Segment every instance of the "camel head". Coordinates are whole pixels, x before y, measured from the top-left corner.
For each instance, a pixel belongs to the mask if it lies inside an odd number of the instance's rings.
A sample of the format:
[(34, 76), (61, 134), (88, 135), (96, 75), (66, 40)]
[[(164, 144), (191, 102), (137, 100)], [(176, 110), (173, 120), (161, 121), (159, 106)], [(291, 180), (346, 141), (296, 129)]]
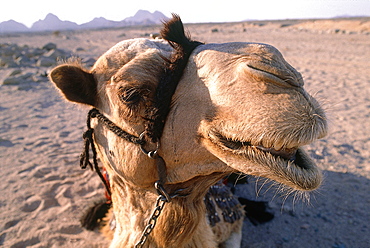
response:
[[(317, 188), (322, 180), (320, 170), (304, 151), (302, 147), (326, 135), (327, 127), (325, 115), (318, 102), (305, 91), (301, 74), (285, 61), (280, 52), (274, 47), (264, 44), (240, 42), (241, 43), (204, 44), (197, 47), (191, 54), (182, 77), (172, 98), (171, 107), (165, 123), (158, 151), (166, 162), (168, 184), (173, 185), (190, 181), (196, 177), (210, 178), (236, 172), (268, 178), (298, 190), (308, 191)], [(147, 110), (152, 106), (160, 78), (168, 63), (167, 59), (174, 50), (165, 40), (133, 39), (120, 42), (100, 57), (91, 70), (87, 70), (75, 62), (60, 65), (51, 71), (50, 78), (61, 91), (68, 100), (96, 108), (118, 126), (129, 133), (138, 136), (145, 130)], [(139, 147), (118, 137), (96, 121), (94, 139), (98, 147), (100, 158), (111, 173), (118, 177), (119, 181), (140, 187), (151, 187), (157, 176), (152, 161), (142, 154)], [(156, 144), (148, 144), (149, 150)]]

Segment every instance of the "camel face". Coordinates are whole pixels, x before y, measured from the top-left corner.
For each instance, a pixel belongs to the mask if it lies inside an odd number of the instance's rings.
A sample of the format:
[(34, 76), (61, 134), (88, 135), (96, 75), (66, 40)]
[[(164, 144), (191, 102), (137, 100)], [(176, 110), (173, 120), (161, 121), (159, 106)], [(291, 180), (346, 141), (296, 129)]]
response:
[[(313, 190), (321, 184), (321, 175), (314, 163), (301, 148), (326, 134), (327, 126), (324, 113), (317, 102), (305, 92), (301, 75), (285, 61), (279, 51), (269, 45), (249, 43), (202, 44), (192, 53), (184, 74), (173, 97), (171, 109), (166, 122), (159, 151), (167, 163), (168, 181), (173, 184), (184, 182), (198, 176), (207, 176), (216, 172), (227, 173), (238, 171), (248, 174), (270, 178), (297, 190)], [(100, 58), (89, 73), (76, 65), (61, 65), (51, 72), (51, 79), (69, 100), (94, 106), (100, 109), (117, 125), (135, 135), (139, 135), (144, 129), (145, 111), (152, 103), (156, 87), (165, 64), (163, 58), (169, 55), (172, 49), (166, 42), (141, 39), (136, 39), (119, 43)], [(100, 157), (112, 170), (126, 181), (137, 185), (149, 187), (156, 179), (155, 174), (147, 165), (148, 161), (135, 145), (130, 144), (111, 133), (98, 124), (96, 128), (95, 139), (100, 151)]]
[(248, 43), (232, 43), (224, 44), (206, 45), (195, 51), (194, 60), (197, 76), (209, 93), (206, 105), (212, 104), (212, 108), (208, 108), (198, 127), (199, 142), (210, 152), (230, 167), (247, 174), (266, 177), (298, 190), (311, 190), (317, 188), (321, 182), (321, 174), (315, 164), (305, 153), (301, 147), (325, 136), (327, 131), (327, 125), (324, 113), (317, 102), (303, 88), (303, 81), (301, 75), (285, 61), (279, 51), (269, 45)]

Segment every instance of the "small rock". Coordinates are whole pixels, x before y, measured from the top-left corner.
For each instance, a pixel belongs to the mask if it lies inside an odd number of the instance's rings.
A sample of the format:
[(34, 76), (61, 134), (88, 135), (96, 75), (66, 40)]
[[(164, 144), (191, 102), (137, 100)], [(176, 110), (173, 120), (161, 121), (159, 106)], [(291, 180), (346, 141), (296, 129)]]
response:
[(162, 36), (158, 33), (151, 33), (150, 36), (151, 39), (160, 39), (161, 37)]
[(21, 66), (25, 66), (31, 64), (32, 62), (30, 58), (27, 56), (23, 55), (19, 57), (15, 60), (17, 64)]
[(49, 67), (55, 65), (56, 61), (55, 59), (43, 56), (41, 56), (36, 63), (37, 66), (42, 67)]
[(1, 56), (13, 56), (18, 49), (18, 48), (17, 44), (6, 44), (3, 48), (2, 46), (1, 52)]
[(27, 55), (27, 56), (31, 57), (40, 56), (44, 54), (46, 52), (42, 49), (38, 48), (33, 48), (35, 49), (31, 49)]
[(15, 69), (8, 75), (10, 76), (14, 76), (19, 74), (23, 71), (20, 69)]
[(0, 67), (6, 67), (4, 68), (14, 67), (18, 67), (18, 65), (17, 65), (12, 57), (0, 57)]
[(47, 53), (43, 55), (46, 57), (51, 58), (55, 60), (56, 61), (58, 59), (65, 59), (67, 57), (67, 53), (64, 51), (60, 49), (55, 49), (51, 50)]
[(21, 80), (17, 77), (8, 77), (10, 78), (6, 78), (3, 82), (3, 85), (16, 85), (21, 83)]
[(306, 230), (310, 228), (310, 225), (306, 223), (306, 224), (301, 225), (300, 228)]
[(51, 43), (48, 43), (41, 48), (48, 51), (58, 48), (57, 47), (57, 45), (55, 43), (49, 42)]
[(24, 83), (29, 82), (31, 77), (33, 76), (33, 73), (30, 72), (19, 76), (10, 76), (3, 81), (3, 85), (18, 85)]
[(43, 74), (37, 73), (39, 74), (34, 74), (32, 77), (32, 81), (35, 82), (43, 82), (48, 81), (47, 74), (41, 73)]
[(281, 23), (280, 28), (283, 28), (291, 26), (293, 24), (287, 23), (289, 24), (282, 24)]
[(21, 77), (10, 77), (6, 78), (3, 82), (3, 85), (18, 85), (24, 82), (24, 79)]
[(28, 50), (24, 50), (22, 53), (23, 57), (31, 58), (35, 56), (34, 55), (30, 49), (26, 49)]
[(23, 79), (27, 79), (31, 78), (34, 74), (35, 73), (29, 72), (21, 76)]

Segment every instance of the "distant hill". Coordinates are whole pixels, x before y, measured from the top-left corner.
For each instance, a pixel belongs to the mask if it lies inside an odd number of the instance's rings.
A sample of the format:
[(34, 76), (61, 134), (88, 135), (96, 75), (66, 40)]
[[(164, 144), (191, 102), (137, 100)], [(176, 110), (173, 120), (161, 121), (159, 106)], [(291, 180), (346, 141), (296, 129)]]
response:
[(168, 19), (164, 14), (158, 11), (153, 12), (155, 13), (150, 13), (149, 11), (143, 10), (139, 10), (133, 17), (129, 17), (123, 20), (125, 22), (130, 25), (147, 24), (160, 24), (164, 19)]
[(59, 19), (56, 15), (50, 13), (44, 18), (46, 19), (36, 21), (31, 27), (32, 28), (28, 28), (23, 24), (19, 23), (13, 20), (6, 21), (0, 23), (0, 33), (28, 32), (41, 31), (49, 31), (56, 30), (60, 31), (65, 30), (93, 29), (101, 28), (120, 27), (138, 25), (149, 25), (160, 24), (162, 20), (169, 19), (162, 12), (156, 11), (152, 13), (148, 11), (144, 10), (139, 10), (134, 16), (126, 18), (121, 21), (114, 21), (108, 20), (102, 17), (98, 17), (89, 22), (79, 25), (76, 23), (69, 21), (63, 21)]
[(95, 18), (91, 21), (87, 23), (81, 24), (80, 27), (82, 29), (93, 29), (100, 28), (117, 27), (122, 26), (122, 22), (118, 21), (114, 21), (108, 20), (103, 17), (98, 17), (100, 18)]
[(44, 20), (40, 20), (36, 22), (31, 26), (30, 30), (33, 31), (41, 31), (60, 30), (71, 30), (78, 29), (79, 27), (80, 26), (76, 23), (68, 21), (61, 21), (56, 15), (49, 13), (45, 18)]
[(0, 25), (0, 33), (17, 32), (27, 32), (29, 29), (23, 24), (17, 22), (13, 20), (8, 20), (10, 21), (1, 22)]

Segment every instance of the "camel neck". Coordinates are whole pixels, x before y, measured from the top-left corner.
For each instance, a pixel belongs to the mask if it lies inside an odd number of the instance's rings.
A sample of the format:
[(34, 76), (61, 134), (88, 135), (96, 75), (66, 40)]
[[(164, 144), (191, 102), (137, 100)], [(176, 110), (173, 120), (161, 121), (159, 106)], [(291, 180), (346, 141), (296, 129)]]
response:
[[(205, 180), (209, 182), (196, 179), (181, 185), (184, 189), (186, 197), (177, 197), (165, 204), (163, 210), (157, 220), (156, 226), (148, 237), (145, 247), (150, 243), (150, 247), (217, 247), (213, 240), (213, 233), (206, 219), (206, 208), (204, 202), (204, 197), (210, 185), (214, 184), (214, 180)], [(158, 196), (155, 189), (138, 189), (124, 183), (116, 178), (112, 178), (112, 186), (113, 210), (117, 224), (111, 248), (122, 247), (134, 247), (139, 240), (155, 207)], [(179, 185), (165, 185), (171, 190), (178, 189)], [(191, 185), (193, 187), (186, 187)]]

